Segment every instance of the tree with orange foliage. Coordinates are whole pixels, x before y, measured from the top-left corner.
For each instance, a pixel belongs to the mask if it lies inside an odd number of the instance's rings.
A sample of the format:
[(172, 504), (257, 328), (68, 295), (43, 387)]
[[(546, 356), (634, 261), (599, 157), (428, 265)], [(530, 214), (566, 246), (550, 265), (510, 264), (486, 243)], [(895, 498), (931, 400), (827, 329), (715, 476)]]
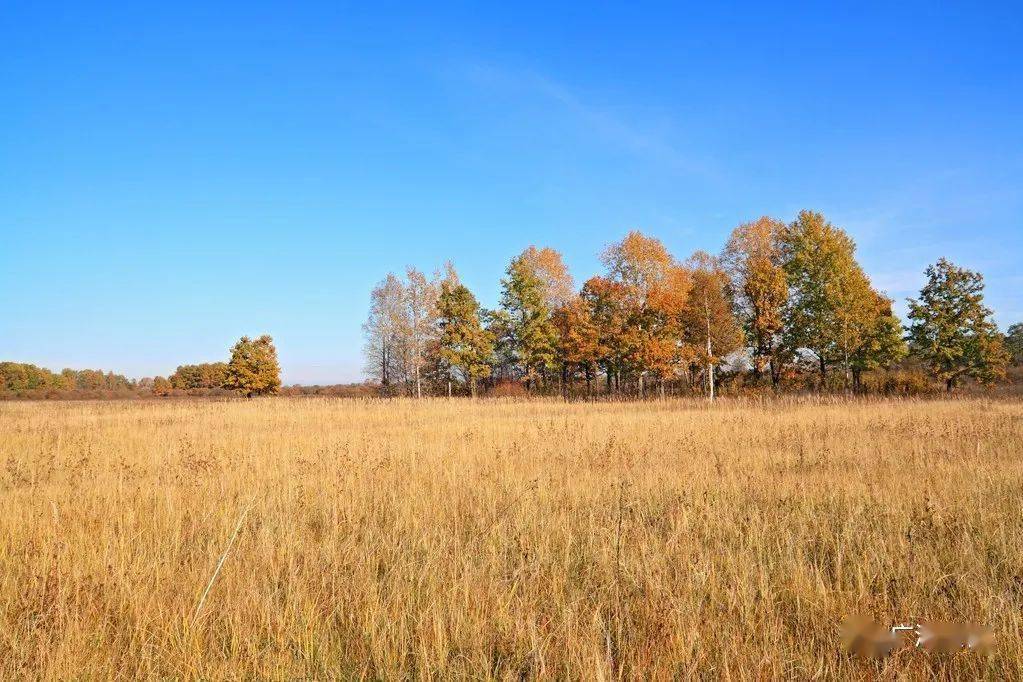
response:
[(681, 318), (689, 288), (688, 274), (675, 260), (660, 241), (633, 230), (620, 242), (614, 243), (605, 249), (602, 259), (609, 272), (608, 280), (621, 286), (626, 321), (616, 345), (627, 349), (627, 361), (621, 364), (622, 368), (637, 373), (639, 395), (644, 394), (646, 377), (651, 376), (658, 380), (663, 388), (663, 380), (673, 373), (678, 360), (681, 343)]
[(762, 217), (754, 221), (740, 225), (734, 229), (722, 253), (722, 263), (730, 278), (736, 311), (751, 347), (753, 383), (758, 383), (765, 369), (769, 369), (772, 385), (778, 386), (784, 359), (781, 335), (784, 325), (784, 312), (788, 294), (788, 288), (783, 259), (782, 237), (787, 227), (783, 222), (767, 217)]
[(597, 332), (598, 346), (598, 362), (605, 374), (608, 392), (617, 392), (620, 388), (622, 377), (628, 369), (635, 343), (630, 325), (631, 311), (628, 288), (626, 285), (601, 276), (593, 276), (584, 284), (580, 295), (586, 303), (593, 324)]
[(650, 292), (645, 307), (646, 320), (643, 327), (647, 334), (641, 347), (642, 363), (658, 380), (662, 396), (665, 380), (677, 374), (682, 364), (684, 332), (684, 314), (691, 292), (693, 283), (691, 273), (683, 265), (671, 264), (665, 275)]
[(553, 322), (558, 334), (558, 356), (561, 362), (562, 380), (562, 396), (567, 398), (568, 386), (580, 373), (586, 382), (586, 393), (588, 398), (591, 394), (593, 381), (601, 355), (599, 332), (593, 318), (591, 309), (586, 299), (579, 295), (570, 299), (554, 311)]
[(675, 261), (661, 241), (655, 238), (646, 236), (635, 230), (630, 232), (620, 241), (607, 246), (600, 257), (607, 270), (609, 278), (624, 285), (637, 302), (645, 301), (655, 287), (666, 278)]
[(533, 274), (542, 284), (543, 295), (548, 308), (552, 311), (564, 305), (575, 297), (574, 284), (573, 279), (559, 252), (549, 247), (538, 248), (531, 245), (518, 257), (531, 270)]
[(744, 339), (741, 327), (733, 314), (732, 304), (728, 296), (729, 279), (718, 259), (704, 252), (696, 252), (687, 263), (693, 283), (685, 313), (685, 335), (693, 357), (706, 367), (706, 377), (708, 396), (712, 401), (715, 397), (715, 368), (725, 356), (741, 348)]

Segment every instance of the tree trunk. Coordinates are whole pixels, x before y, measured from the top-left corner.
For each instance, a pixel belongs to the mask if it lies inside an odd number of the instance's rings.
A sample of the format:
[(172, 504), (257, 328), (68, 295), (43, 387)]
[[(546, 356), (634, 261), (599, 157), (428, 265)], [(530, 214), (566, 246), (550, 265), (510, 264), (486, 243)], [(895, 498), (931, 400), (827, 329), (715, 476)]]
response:
[(708, 358), (708, 371), (709, 397), (710, 401), (714, 401), (715, 397), (714, 374), (713, 354), (711, 336), (711, 323), (709, 309), (709, 304), (705, 295), (704, 301), (705, 305), (707, 341), (706, 348)]
[(476, 378), (474, 377), (470, 377), (470, 393), (472, 398), (475, 399), (477, 395), (477, 391)]
[(422, 398), (420, 368), (417, 362), (415, 369), (415, 382), (417, 400)]
[(946, 380), (946, 392), (950, 393), (954, 390), (956, 380), (955, 377), (948, 377)]

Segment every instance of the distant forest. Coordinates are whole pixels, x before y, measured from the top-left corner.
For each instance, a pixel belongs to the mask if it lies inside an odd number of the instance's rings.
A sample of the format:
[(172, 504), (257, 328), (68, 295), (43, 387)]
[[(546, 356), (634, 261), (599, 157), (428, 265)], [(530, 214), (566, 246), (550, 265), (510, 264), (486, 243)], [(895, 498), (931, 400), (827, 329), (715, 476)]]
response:
[(719, 255), (697, 252), (680, 261), (658, 239), (633, 231), (601, 252), (605, 272), (587, 279), (578, 290), (559, 252), (530, 246), (506, 266), (498, 308), (484, 309), (450, 263), (431, 277), (412, 267), (401, 277), (390, 273), (372, 290), (365, 334), (366, 384), (282, 387), (276, 349), (270, 336), (240, 338), (224, 361), (182, 365), (170, 376), (133, 380), (112, 372), (65, 369), (58, 373), (29, 364), (0, 361), (0, 398), (102, 398), (264, 395), (402, 396), (541, 396), (630, 398), (803, 391), (912, 395), (969, 386), (973, 389), (1023, 381), (1023, 323), (999, 331), (984, 301), (982, 276), (942, 258), (926, 269), (926, 284), (909, 303), (906, 324), (894, 315), (891, 299), (875, 288), (855, 257), (854, 240), (819, 213), (803, 210), (790, 224), (766, 217), (736, 227)]
[(57, 399), (122, 398), (142, 397), (263, 395), (279, 393), (281, 388), (276, 350), (271, 337), (265, 335), (255, 339), (243, 337), (231, 348), (229, 361), (179, 366), (170, 377), (156, 377), (133, 380), (112, 372), (65, 369), (58, 373), (31, 364), (8, 362), (0, 362), (0, 398)]

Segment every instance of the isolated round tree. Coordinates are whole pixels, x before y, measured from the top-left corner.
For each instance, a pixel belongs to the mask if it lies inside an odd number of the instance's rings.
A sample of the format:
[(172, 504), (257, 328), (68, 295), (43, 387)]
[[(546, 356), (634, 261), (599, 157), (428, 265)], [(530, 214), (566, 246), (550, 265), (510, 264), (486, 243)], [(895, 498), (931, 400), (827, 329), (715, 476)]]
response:
[(229, 387), (251, 397), (255, 395), (269, 395), (278, 393), (281, 384), (280, 377), (280, 370), (272, 338), (268, 335), (264, 335), (254, 340), (243, 336), (232, 349), (228, 370), (229, 374), (228, 383)]

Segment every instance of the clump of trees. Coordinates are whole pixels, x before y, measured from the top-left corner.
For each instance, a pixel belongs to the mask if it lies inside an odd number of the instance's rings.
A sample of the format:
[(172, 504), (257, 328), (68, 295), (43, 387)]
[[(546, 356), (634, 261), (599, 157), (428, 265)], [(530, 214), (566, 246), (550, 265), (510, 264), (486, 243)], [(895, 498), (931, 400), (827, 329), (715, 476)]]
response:
[(255, 339), (243, 336), (231, 350), (230, 362), (218, 362), (179, 366), (169, 378), (158, 377), (135, 380), (110, 372), (65, 369), (58, 374), (31, 364), (0, 362), (0, 398), (125, 398), (142, 396), (207, 395), (238, 393), (248, 396), (277, 394), (281, 389), (280, 370), (275, 347), (271, 336), (265, 335)]
[(280, 368), (272, 337), (264, 335), (254, 339), (244, 336), (232, 347), (230, 361), (182, 365), (168, 378), (156, 377), (151, 391), (156, 395), (163, 396), (184, 393), (191, 395), (211, 395), (241, 393), (248, 397), (277, 394), (281, 389)]
[(981, 277), (942, 261), (927, 270), (930, 282), (910, 306), (911, 326), (905, 329), (892, 311), (892, 300), (876, 289), (857, 261), (853, 239), (818, 212), (802, 211), (789, 224), (766, 216), (735, 227), (720, 255), (698, 252), (683, 261), (673, 256), (659, 240), (634, 230), (600, 254), (605, 271), (586, 280), (578, 290), (559, 252), (531, 246), (510, 261), (502, 278), (499, 307), (485, 310), (449, 264), (431, 278), (410, 267), (402, 278), (391, 273), (372, 290), (369, 317), (365, 325), (367, 373), (386, 395), (475, 394), (482, 388), (509, 395), (509, 384), (538, 394), (592, 394), (599, 383), (606, 394), (643, 396), (652, 393), (703, 393), (712, 397), (720, 386), (866, 391), (865, 376), (881, 373), (885, 378), (871, 384), (884, 391), (918, 385), (902, 378), (908, 361), (924, 368), (951, 390), (962, 376), (988, 383), (1000, 377), (1007, 361), (1019, 357), (1023, 328), (1016, 324), (1003, 338), (983, 305)]
[(83, 370), (64, 369), (58, 373), (28, 363), (0, 362), (0, 397), (54, 398), (59, 397), (112, 397), (129, 396), (138, 390), (138, 382), (115, 373), (89, 369)]
[(171, 388), (182, 391), (224, 389), (228, 389), (230, 372), (228, 363), (222, 362), (214, 362), (179, 366), (173, 374), (168, 378)]

